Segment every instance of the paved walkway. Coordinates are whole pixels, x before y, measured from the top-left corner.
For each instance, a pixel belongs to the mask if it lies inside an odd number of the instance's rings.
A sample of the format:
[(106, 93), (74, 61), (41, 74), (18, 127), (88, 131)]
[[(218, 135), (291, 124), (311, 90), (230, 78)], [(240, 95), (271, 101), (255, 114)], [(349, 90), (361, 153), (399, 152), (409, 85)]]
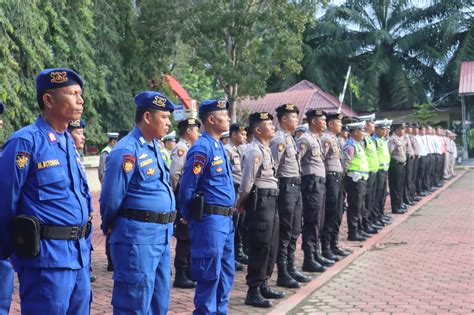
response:
[(433, 314), (450, 313), (465, 314), (474, 312), (474, 172), (467, 173), (459, 180), (433, 200), (417, 211), (376, 245), (357, 259), (344, 270), (302, 302), (290, 314), (417, 314)]
[[(394, 216), (394, 223), (386, 228), (376, 236), (363, 243), (346, 242), (347, 230), (344, 217), (341, 233), (341, 242), (343, 247), (352, 249), (355, 253), (321, 274), (312, 274), (314, 280), (297, 290), (285, 289), (288, 298), (275, 305), (273, 309), (259, 309), (243, 305), (247, 288), (245, 284), (245, 272), (237, 272), (231, 298), (229, 314), (286, 314), (296, 305), (300, 314), (319, 312), (326, 312), (331, 309), (343, 310), (349, 308), (344, 302), (351, 305), (365, 305), (365, 298), (370, 303), (378, 303), (389, 304), (381, 297), (388, 296), (390, 301), (401, 301), (408, 304), (417, 300), (420, 294), (426, 295), (426, 301), (435, 302), (440, 301), (435, 295), (443, 286), (462, 287), (459, 291), (453, 292), (454, 299), (454, 293), (462, 292), (466, 298), (463, 303), (470, 304), (473, 298), (472, 291), (466, 285), (473, 282), (472, 270), (463, 269), (473, 265), (472, 246), (466, 248), (469, 241), (473, 245), (472, 228), (473, 189), (474, 172), (471, 172), (438, 198), (407, 220), (408, 215), (416, 210), (416, 206), (406, 215)], [(112, 273), (106, 271), (106, 259), (104, 249), (105, 238), (96, 227), (93, 239), (94, 250), (92, 264), (97, 281), (93, 283), (94, 298), (91, 314), (111, 314)], [(190, 314), (193, 309), (194, 290), (177, 289), (171, 288), (170, 314)], [(410, 288), (393, 289), (389, 286), (399, 284), (395, 279), (402, 278), (402, 271), (415, 275), (422, 275), (415, 281), (402, 281), (404, 286), (411, 282)], [(420, 229), (433, 229), (442, 224), (452, 227), (436, 233), (436, 240), (430, 237), (432, 233), (420, 232), (417, 240), (414, 234)], [(93, 194), (95, 214), (94, 223), (97, 228), (100, 224), (98, 209), (98, 194)], [(11, 314), (19, 314), (18, 288), (17, 282)], [(401, 240), (390, 234), (398, 235), (409, 224), (411, 233), (403, 232), (407, 239)], [(367, 284), (362, 281), (370, 270), (377, 276)], [(302, 252), (297, 250), (297, 265), (302, 266)], [(450, 213), (457, 214), (450, 217), (431, 217), (436, 214)], [(437, 197), (438, 192), (426, 198), (420, 204)], [(383, 239), (382, 243), (373, 250), (366, 252), (376, 243)], [(276, 269), (270, 283), (274, 287), (276, 280)], [(429, 257), (435, 257), (440, 263), (430, 262)], [(415, 254), (406, 251), (416, 246)], [(430, 242), (430, 248), (422, 248), (426, 242)], [(377, 253), (389, 256), (377, 259)], [(439, 249), (445, 246), (454, 252)], [(398, 260), (392, 261), (390, 256), (397, 256)], [(404, 292), (410, 297), (401, 299)], [(403, 226), (396, 226), (407, 219)], [(440, 273), (445, 266), (447, 273)], [(310, 295), (301, 305), (297, 304)], [(173, 255), (175, 244), (173, 239), (172, 248)], [(438, 236), (443, 242), (437, 244)], [(408, 244), (396, 246), (404, 241)], [(434, 290), (432, 294), (426, 294), (429, 290)], [(434, 206), (437, 210), (427, 211)], [(412, 226), (414, 220), (419, 224)], [(463, 240), (456, 239), (463, 235)], [(331, 287), (338, 280), (338, 284)], [(378, 291), (379, 287), (385, 290)]]

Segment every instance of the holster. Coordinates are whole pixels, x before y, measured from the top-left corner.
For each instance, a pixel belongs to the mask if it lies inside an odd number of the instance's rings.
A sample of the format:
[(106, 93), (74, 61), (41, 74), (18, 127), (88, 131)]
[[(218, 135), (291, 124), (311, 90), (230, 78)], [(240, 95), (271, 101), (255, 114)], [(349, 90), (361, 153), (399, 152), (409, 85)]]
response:
[(204, 206), (204, 202), (205, 202), (203, 193), (201, 192), (196, 192), (190, 203), (191, 217), (196, 220), (200, 220), (203, 218)]
[(86, 224), (86, 228), (85, 237), (87, 238), (90, 234), (92, 230), (92, 225), (93, 227), (92, 220), (93, 218), (92, 213), (89, 217), (88, 222)]
[(12, 229), (13, 233), (13, 237), (15, 245), (15, 252), (17, 256), (31, 258), (39, 256), (40, 251), (40, 238), (41, 227), (39, 219), (33, 216), (23, 215), (17, 215), (13, 220)]
[(246, 204), (246, 211), (249, 212), (249, 211), (251, 212), (256, 211), (257, 207), (258, 199), (258, 188), (255, 186), (253, 186), (248, 197)]

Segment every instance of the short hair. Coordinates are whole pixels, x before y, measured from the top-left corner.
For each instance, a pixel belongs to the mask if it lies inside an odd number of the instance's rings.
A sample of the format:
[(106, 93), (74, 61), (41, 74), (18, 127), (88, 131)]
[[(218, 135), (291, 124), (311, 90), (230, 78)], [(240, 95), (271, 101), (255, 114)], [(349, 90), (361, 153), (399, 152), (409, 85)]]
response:
[(158, 110), (146, 107), (138, 107), (136, 108), (135, 117), (135, 123), (137, 124), (141, 122), (143, 118), (144, 113), (147, 112), (153, 113), (157, 111)]
[(207, 118), (211, 115), (212, 115), (213, 112), (211, 111), (209, 112), (201, 112), (198, 114), (199, 118), (199, 120), (200, 120), (202, 124), (207, 124)]

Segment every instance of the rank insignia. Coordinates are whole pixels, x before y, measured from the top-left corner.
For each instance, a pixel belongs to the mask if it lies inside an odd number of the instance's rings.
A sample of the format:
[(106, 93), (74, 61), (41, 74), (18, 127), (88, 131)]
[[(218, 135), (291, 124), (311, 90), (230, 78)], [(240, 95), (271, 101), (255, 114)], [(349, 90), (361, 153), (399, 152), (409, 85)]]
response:
[(156, 170), (157, 169), (151, 168), (147, 170), (146, 173), (147, 175), (151, 175), (150, 176), (155, 174)]
[(278, 150), (279, 152), (283, 152), (285, 148), (285, 144), (281, 143), (279, 144), (278, 145)]
[(304, 150), (306, 148), (306, 144), (305, 143), (301, 143), (300, 146), (300, 150)]
[(184, 154), (184, 150), (182, 149), (178, 149), (177, 152), (178, 157), (182, 157)]
[(136, 160), (134, 156), (128, 154), (123, 156), (123, 168), (125, 172), (125, 173), (129, 173), (134, 167), (135, 163)]
[(56, 142), (57, 140), (56, 135), (52, 132), (48, 132), (48, 137), (51, 143), (52, 142)]
[(221, 171), (224, 170), (220, 167), (219, 166), (216, 170), (217, 173), (223, 172)]
[(28, 164), (30, 156), (30, 154), (26, 152), (18, 152), (16, 156), (16, 164), (18, 168), (18, 169), (22, 169), (26, 167)]

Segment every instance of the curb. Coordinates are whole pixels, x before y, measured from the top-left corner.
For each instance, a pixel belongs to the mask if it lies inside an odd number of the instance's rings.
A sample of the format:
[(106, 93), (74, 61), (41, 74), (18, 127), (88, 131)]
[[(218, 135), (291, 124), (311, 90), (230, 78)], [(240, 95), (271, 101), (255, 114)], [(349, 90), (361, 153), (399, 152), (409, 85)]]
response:
[(457, 174), (454, 178), (447, 182), (440, 188), (432, 194), (423, 198), (419, 203), (409, 208), (405, 215), (393, 215), (393, 222), (378, 233), (366, 241), (349, 256), (336, 263), (334, 266), (329, 268), (323, 273), (303, 287), (302, 287), (294, 294), (279, 303), (269, 312), (266, 314), (273, 315), (278, 315), (287, 314), (317, 289), (321, 287), (335, 276), (361, 255), (370, 249), (384, 238), (395, 228), (402, 223), (418, 210), (430, 201), (438, 196), (442, 192), (454, 183), (468, 171), (464, 170)]

